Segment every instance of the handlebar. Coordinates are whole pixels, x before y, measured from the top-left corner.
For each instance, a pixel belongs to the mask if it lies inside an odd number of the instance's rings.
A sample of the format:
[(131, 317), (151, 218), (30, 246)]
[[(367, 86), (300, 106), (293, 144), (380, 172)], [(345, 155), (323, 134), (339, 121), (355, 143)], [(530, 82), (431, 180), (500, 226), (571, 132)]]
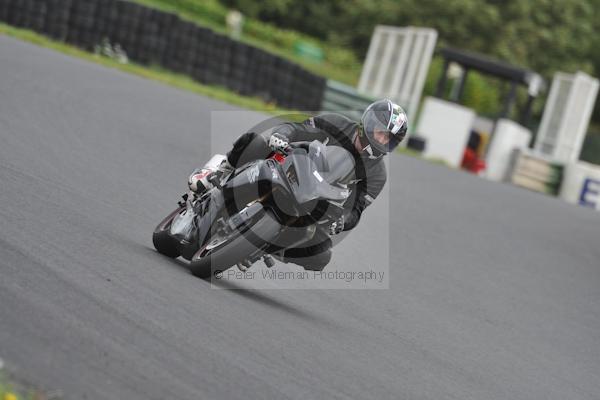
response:
[(289, 147), (285, 149), (285, 155), (289, 154), (292, 150), (299, 148), (301, 148), (307, 151), (308, 153), (309, 149), (309, 146), (311, 142), (307, 141), (297, 141), (299, 142), (295, 142), (289, 143)]

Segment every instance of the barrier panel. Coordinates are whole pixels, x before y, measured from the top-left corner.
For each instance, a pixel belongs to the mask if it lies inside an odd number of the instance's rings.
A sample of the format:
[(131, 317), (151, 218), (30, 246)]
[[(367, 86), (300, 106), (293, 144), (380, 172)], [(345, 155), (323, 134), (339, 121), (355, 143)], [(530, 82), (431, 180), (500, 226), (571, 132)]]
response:
[(313, 74), (280, 57), (183, 20), (175, 15), (123, 0), (0, 0), (0, 21), (19, 27), (30, 29), (56, 39), (91, 51), (106, 39), (113, 45), (119, 44), (130, 60), (143, 65), (157, 65), (172, 71), (185, 74), (202, 83), (222, 86), (244, 95), (259, 97), (268, 102), (273, 102), (285, 108), (304, 110), (318, 110), (321, 105), (326, 79)]
[(557, 195), (561, 186), (563, 171), (563, 165), (560, 163), (553, 162), (547, 157), (541, 156), (528, 149), (515, 149), (512, 154), (511, 161), (508, 172), (508, 181), (513, 184), (522, 187), (535, 191), (552, 195)]

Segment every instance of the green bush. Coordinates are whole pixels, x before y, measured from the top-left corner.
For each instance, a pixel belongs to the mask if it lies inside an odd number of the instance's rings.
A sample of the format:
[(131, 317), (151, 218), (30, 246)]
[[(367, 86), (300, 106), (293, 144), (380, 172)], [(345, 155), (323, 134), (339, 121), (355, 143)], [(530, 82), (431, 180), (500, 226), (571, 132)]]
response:
[[(500, 94), (497, 82), (490, 78), (475, 71), (470, 71), (468, 75), (464, 91), (462, 102), (465, 106), (472, 108), (479, 114), (487, 116), (495, 116), (499, 111), (500, 103)], [(437, 83), (442, 72), (443, 64), (443, 57), (437, 56), (432, 60), (424, 88), (423, 96), (431, 96), (435, 94)], [(453, 85), (453, 81), (449, 79), (446, 84), (446, 91), (443, 96), (448, 97)]]
[(581, 160), (600, 165), (600, 125), (591, 125), (588, 133), (586, 137), (583, 145), (580, 157)]

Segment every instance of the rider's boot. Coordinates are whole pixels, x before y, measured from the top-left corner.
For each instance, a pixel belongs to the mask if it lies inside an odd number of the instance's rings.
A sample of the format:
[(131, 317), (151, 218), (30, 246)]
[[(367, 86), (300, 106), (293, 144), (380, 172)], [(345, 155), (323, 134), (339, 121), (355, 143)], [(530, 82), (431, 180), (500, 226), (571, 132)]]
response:
[(191, 191), (199, 195), (214, 187), (215, 179), (220, 180), (223, 175), (228, 174), (234, 170), (234, 168), (228, 161), (226, 157), (222, 156), (215, 156), (203, 167), (193, 171), (188, 180), (188, 186)]

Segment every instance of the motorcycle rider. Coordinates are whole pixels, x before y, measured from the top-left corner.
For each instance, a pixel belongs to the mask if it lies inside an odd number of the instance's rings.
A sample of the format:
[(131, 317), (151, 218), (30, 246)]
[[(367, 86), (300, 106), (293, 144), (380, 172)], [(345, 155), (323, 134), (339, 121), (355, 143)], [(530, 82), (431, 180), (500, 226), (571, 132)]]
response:
[[(353, 229), (358, 223), (363, 212), (379, 194), (384, 187), (387, 177), (383, 156), (393, 150), (403, 139), (407, 130), (407, 116), (402, 108), (388, 99), (383, 99), (374, 102), (367, 107), (359, 124), (340, 114), (328, 113), (309, 118), (302, 123), (285, 123), (275, 127), (266, 137), (253, 132), (244, 133), (236, 140), (219, 169), (222, 173), (230, 171), (251, 160), (264, 159), (272, 152), (278, 151), (284, 152), (292, 142), (320, 140), (328, 145), (342, 146), (354, 156), (357, 182), (353, 185), (354, 201), (346, 202), (343, 216), (329, 226), (329, 235), (317, 230), (312, 238), (300, 246), (286, 249), (281, 260), (285, 262), (292, 262), (311, 270), (321, 270), (330, 262), (332, 242), (329, 236)], [(190, 177), (188, 183), (190, 190), (199, 192), (205, 189), (206, 177), (196, 171)]]

